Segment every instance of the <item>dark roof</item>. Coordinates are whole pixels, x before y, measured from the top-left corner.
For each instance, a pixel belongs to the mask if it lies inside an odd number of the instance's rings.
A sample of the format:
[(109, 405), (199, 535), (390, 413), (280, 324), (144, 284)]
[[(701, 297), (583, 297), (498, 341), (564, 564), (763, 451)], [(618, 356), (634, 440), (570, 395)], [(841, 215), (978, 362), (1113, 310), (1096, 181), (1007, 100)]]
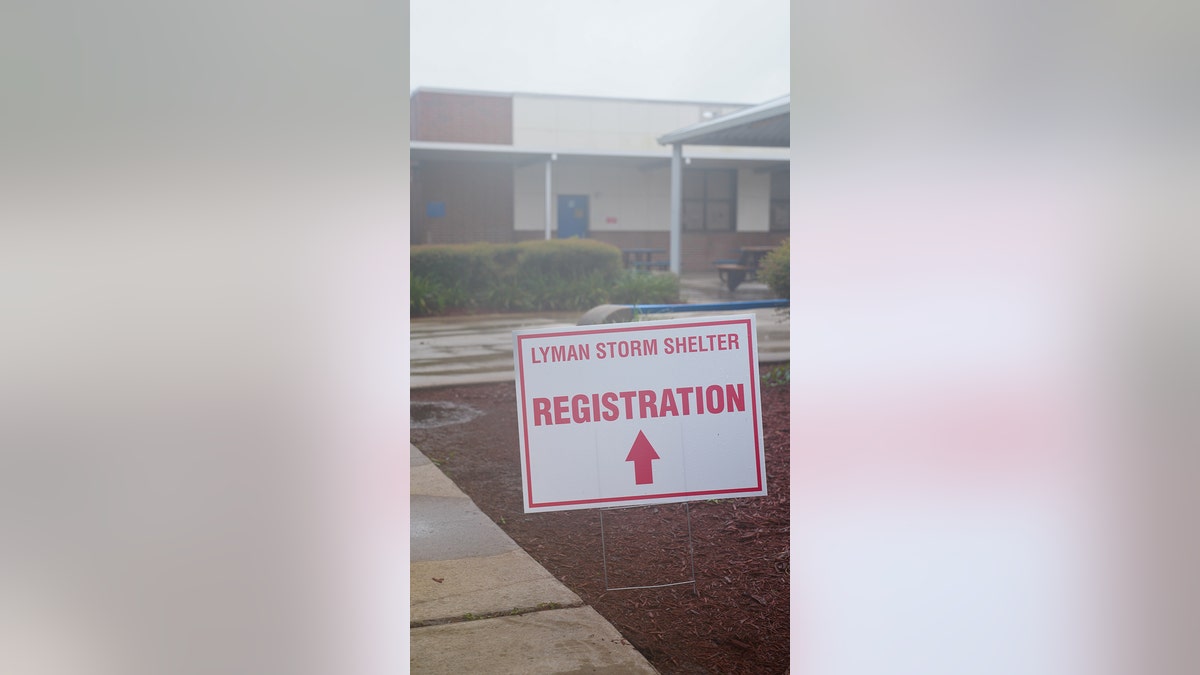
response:
[(790, 147), (790, 94), (765, 103), (673, 131), (658, 138), (658, 142), (663, 145), (674, 144), (775, 147)]

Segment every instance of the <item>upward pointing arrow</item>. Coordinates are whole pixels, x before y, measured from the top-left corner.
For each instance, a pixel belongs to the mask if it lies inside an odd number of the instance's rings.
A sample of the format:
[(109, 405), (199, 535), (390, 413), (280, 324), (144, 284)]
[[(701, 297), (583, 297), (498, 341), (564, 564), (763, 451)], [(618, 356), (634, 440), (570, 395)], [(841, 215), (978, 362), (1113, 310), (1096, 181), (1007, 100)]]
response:
[(660, 458), (642, 431), (639, 432), (625, 461), (634, 463), (635, 475), (635, 485), (653, 484), (653, 476), (652, 461)]

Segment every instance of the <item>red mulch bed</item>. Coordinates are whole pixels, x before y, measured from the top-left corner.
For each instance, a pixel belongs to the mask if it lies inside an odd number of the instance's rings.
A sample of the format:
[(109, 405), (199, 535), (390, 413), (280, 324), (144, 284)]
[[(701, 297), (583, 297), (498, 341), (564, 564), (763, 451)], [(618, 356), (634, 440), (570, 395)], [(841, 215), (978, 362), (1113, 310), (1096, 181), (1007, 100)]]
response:
[(762, 399), (768, 497), (689, 502), (686, 507), (690, 512), (696, 583), (655, 589), (609, 590), (620, 587), (663, 584), (692, 579), (687, 550), (687, 522), (684, 503), (604, 511), (603, 555), (599, 509), (524, 514), (522, 508), (515, 393), (513, 383), (412, 390), (412, 401), (439, 401), (466, 404), (484, 413), (470, 421), (412, 431), (412, 442), (434, 461), (475, 503), (529, 554), (600, 613), (662, 673), (784, 673), (789, 668), (789, 394), (787, 386), (762, 386)]

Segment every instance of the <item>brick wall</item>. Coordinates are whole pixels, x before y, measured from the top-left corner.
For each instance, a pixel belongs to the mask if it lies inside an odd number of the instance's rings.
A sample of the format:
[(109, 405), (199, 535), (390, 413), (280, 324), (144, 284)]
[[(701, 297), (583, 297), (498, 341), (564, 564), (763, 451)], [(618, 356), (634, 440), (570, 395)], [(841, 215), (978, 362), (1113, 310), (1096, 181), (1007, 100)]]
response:
[[(513, 175), (511, 165), (504, 163), (491, 164), (449, 161), (440, 162), (424, 161), (412, 169), (411, 177), (410, 242), (414, 244), (466, 243), (481, 241), (508, 242), (516, 241), (513, 223)], [(429, 218), (426, 207), (431, 201), (445, 204), (445, 216)]]
[(512, 100), (508, 96), (457, 94), (419, 91), (412, 97), (410, 112), (410, 136), (411, 140), (512, 145)]

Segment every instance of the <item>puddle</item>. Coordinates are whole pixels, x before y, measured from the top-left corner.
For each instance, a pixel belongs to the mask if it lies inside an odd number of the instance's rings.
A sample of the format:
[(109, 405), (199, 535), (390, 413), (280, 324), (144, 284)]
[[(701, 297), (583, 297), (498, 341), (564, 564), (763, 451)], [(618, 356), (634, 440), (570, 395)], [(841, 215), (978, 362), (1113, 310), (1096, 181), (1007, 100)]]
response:
[(410, 427), (416, 429), (432, 428), (467, 422), (481, 415), (482, 411), (468, 405), (448, 402), (410, 402)]

